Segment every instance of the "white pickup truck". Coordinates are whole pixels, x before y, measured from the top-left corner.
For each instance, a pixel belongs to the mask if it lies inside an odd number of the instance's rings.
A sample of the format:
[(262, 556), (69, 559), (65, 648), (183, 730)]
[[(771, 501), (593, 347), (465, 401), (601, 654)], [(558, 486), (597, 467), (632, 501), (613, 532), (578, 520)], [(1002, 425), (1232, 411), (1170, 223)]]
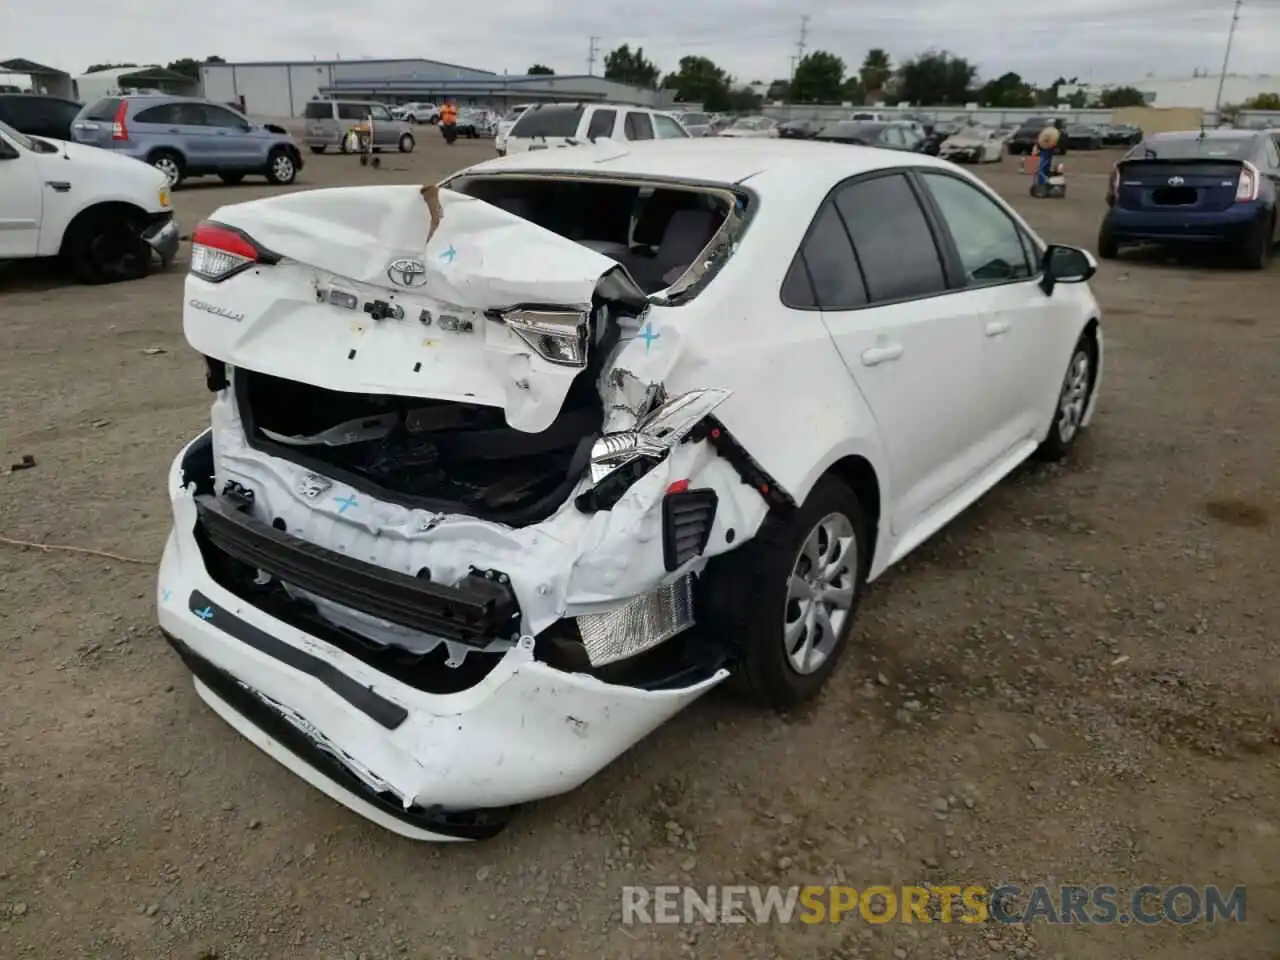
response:
[(177, 251), (179, 236), (164, 175), (147, 164), (94, 147), (23, 135), (0, 121), (0, 261), (62, 256), (83, 283), (106, 283), (143, 277), (151, 268), (153, 253), (167, 266)]

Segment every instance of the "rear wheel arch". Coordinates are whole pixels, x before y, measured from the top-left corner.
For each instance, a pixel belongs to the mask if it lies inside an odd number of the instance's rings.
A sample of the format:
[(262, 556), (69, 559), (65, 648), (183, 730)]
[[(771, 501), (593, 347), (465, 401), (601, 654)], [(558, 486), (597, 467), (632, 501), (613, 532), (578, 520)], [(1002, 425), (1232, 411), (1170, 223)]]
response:
[(130, 218), (146, 219), (149, 213), (135, 204), (124, 201), (112, 200), (92, 203), (76, 213), (64, 229), (59, 248), (61, 255), (68, 251), (68, 241), (76, 230), (82, 229), (84, 224), (93, 218), (115, 214)]
[(872, 463), (862, 455), (849, 455), (838, 460), (827, 469), (826, 475), (834, 475), (851, 488), (857, 496), (864, 512), (868, 542), (864, 562), (869, 571), (874, 565), (882, 507), (882, 493), (879, 477)]
[(150, 266), (150, 250), (139, 234), (123, 241), (122, 259), (115, 261), (101, 259), (101, 253), (94, 248), (104, 235), (112, 232), (114, 222), (120, 222), (130, 234), (135, 223), (139, 232), (149, 216), (145, 210), (135, 204), (125, 201), (111, 200), (92, 204), (77, 213), (67, 225), (60, 244), (59, 255), (66, 260), (82, 282), (92, 284), (139, 278), (146, 275)]

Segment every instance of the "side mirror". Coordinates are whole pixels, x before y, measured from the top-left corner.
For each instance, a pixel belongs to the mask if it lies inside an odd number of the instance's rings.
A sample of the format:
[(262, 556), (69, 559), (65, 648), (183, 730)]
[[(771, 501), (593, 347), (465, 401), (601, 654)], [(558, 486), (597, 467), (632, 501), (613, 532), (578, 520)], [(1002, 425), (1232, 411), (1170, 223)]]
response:
[(1057, 283), (1085, 283), (1097, 273), (1097, 262), (1093, 255), (1081, 248), (1066, 245), (1050, 244), (1043, 255), (1041, 288), (1047, 295), (1051, 295)]

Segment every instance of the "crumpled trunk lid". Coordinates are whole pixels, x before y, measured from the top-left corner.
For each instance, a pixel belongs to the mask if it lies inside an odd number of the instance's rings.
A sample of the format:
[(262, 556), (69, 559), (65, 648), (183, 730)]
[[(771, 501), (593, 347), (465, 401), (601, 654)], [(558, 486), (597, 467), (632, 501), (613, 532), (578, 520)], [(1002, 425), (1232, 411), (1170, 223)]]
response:
[(493, 313), (518, 306), (550, 308), (583, 315), (593, 341), (598, 332), (589, 320), (594, 306), (611, 304), (638, 311), (646, 296), (616, 261), (482, 201), (441, 189), (434, 218), (420, 187), (396, 185), (302, 191), (219, 208), (210, 219), (239, 230), (282, 259), (214, 284), (195, 276), (187, 277), (184, 331), (195, 350), (228, 364), (337, 391), (430, 398), (501, 407), (514, 428), (537, 433), (552, 423), (580, 367), (548, 362)]

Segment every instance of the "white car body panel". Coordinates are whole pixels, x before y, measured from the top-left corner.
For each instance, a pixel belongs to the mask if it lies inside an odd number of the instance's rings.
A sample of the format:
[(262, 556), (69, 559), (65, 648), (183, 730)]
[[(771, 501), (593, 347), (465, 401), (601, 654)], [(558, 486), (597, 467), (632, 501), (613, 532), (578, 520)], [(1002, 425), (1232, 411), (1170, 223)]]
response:
[[(688, 686), (653, 693), (555, 669), (532, 659), (533, 638), (562, 618), (608, 613), (694, 571), (753, 537), (769, 513), (769, 504), (706, 439), (680, 445), (627, 489), (611, 509), (583, 513), (573, 499), (592, 485), (585, 474), (563, 505), (543, 521), (522, 527), (386, 502), (330, 477), (316, 496), (311, 470), (250, 445), (234, 390), (222, 388), (212, 406), (211, 431), (216, 490), (233, 484), (253, 491), (253, 516), (275, 519), (296, 538), (403, 575), (428, 567), (433, 581), (453, 585), (475, 564), (507, 574), (520, 607), (519, 637), (493, 639), (501, 663), (483, 680), (458, 694), (425, 694), (248, 603), (213, 581), (195, 540), (196, 503), (178, 455), (168, 483), (175, 519), (157, 584), (159, 616), (166, 633), (308, 725), (309, 735), (406, 806), (490, 807), (548, 796), (574, 787), (726, 676), (722, 669)], [(853, 456), (867, 463), (877, 478), (882, 509), (868, 579), (874, 579), (1016, 467), (1048, 434), (1066, 362), (1086, 323), (1101, 316), (1086, 284), (1060, 283), (1050, 297), (1032, 279), (853, 311), (792, 310), (780, 300), (781, 286), (816, 211), (835, 183), (886, 167), (955, 170), (944, 161), (915, 154), (780, 140), (722, 145), (713, 137), (693, 144), (609, 144), (520, 154), (483, 163), (459, 174), (575, 174), (697, 182), (751, 192), (746, 230), (707, 286), (681, 306), (655, 295), (639, 318), (620, 321), (621, 337), (598, 381), (605, 403), (605, 433), (634, 427), (634, 397), (659, 386), (671, 397), (708, 388), (728, 393), (714, 415), (786, 495), (799, 504), (834, 464)], [(464, 401), (502, 409), (511, 428), (538, 433), (554, 420), (576, 371), (548, 364), (483, 311), (523, 303), (589, 304), (602, 276), (618, 274), (616, 261), (478, 200), (441, 188), (439, 222), (433, 229), (418, 187), (384, 186), (294, 193), (222, 208), (213, 216), (285, 258), (218, 284), (188, 277), (183, 329), (195, 350), (230, 365), (339, 391)], [(228, 638), (217, 623), (231, 614), (405, 708), (409, 719), (390, 733), (315, 679)], [(685, 482), (720, 496), (713, 527), (703, 553), (673, 572), (664, 567), (660, 514), (670, 486)], [(451, 839), (408, 826), (313, 770), (202, 684), (200, 696), (253, 742), (348, 807), (407, 837)], [(395, 297), (405, 316), (378, 321), (317, 302), (316, 291), (334, 286)], [(406, 629), (312, 595), (322, 618), (387, 643), (406, 638)], [(425, 265), (426, 284), (409, 290), (390, 284), (387, 264), (403, 257)], [(475, 333), (445, 333), (417, 322), (419, 310), (472, 317)], [(1084, 423), (1093, 418), (1102, 366), (1099, 333), (1097, 375)], [(1027, 224), (1001, 201), (1000, 206), (1034, 238)]]
[(990, 136), (982, 137), (955, 135), (948, 138), (940, 145), (939, 156), (948, 160), (952, 154), (966, 154), (977, 150), (977, 163), (997, 162), (1002, 159), (1004, 148), (1004, 139), (994, 130)]
[(151, 214), (169, 211), (169, 196), (165, 177), (149, 165), (93, 147), (42, 138), (57, 149), (53, 153), (40, 153), (29, 150), (0, 130), (0, 139), (16, 156), (0, 161), (0, 259), (54, 256), (60, 252), (67, 228), (79, 213), (91, 206), (107, 202), (124, 202)]

